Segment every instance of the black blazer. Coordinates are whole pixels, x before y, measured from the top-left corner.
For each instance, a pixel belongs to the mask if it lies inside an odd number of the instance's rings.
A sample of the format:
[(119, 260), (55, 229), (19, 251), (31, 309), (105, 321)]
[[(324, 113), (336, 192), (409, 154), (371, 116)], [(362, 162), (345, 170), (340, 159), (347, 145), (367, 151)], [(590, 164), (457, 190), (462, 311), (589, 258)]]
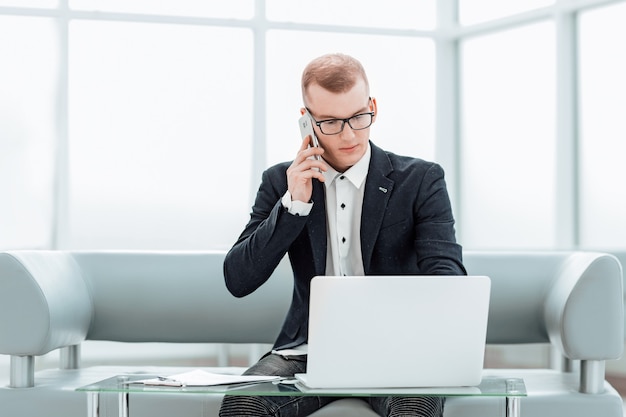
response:
[[(444, 178), (443, 170), (439, 165), (419, 159), (401, 156), (382, 150), (370, 142), (372, 153), (365, 187), (361, 225), (361, 244), (365, 275), (464, 275), (461, 246), (455, 242), (454, 220)], [(324, 185), (314, 179), (312, 199), (314, 203), (309, 216), (290, 215), (283, 207), (280, 200), (287, 190), (286, 171), (291, 162), (286, 162), (271, 167), (264, 172), (248, 224), (225, 258), (224, 271), (226, 286), (233, 295), (240, 297), (250, 294), (267, 280), (287, 252), (294, 274), (294, 291), (291, 305), (280, 333), (275, 343), (275, 348), (293, 347), (306, 342), (308, 333), (309, 284), (313, 276), (325, 274), (327, 246)]]

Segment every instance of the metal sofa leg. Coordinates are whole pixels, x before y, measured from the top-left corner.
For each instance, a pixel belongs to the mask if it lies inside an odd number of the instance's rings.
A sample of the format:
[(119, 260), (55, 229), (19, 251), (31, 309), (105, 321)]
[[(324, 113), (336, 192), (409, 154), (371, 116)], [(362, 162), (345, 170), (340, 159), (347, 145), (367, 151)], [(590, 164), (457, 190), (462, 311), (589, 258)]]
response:
[(230, 361), (229, 355), (230, 357), (229, 346), (226, 344), (218, 344), (217, 347), (217, 366), (221, 367), (228, 366)]
[(579, 361), (570, 359), (562, 355), (561, 351), (553, 346), (550, 346), (550, 350), (549, 365), (550, 369), (551, 369), (563, 372), (580, 372), (580, 366)]
[(80, 350), (81, 344), (76, 344), (78, 345), (73, 345), (64, 347), (60, 349), (60, 369), (80, 369), (80, 358), (81, 360)]
[(12, 355), (10, 358), (10, 379), (9, 386), (12, 388), (27, 388), (34, 387), (34, 356), (20, 356)]
[(597, 360), (581, 360), (580, 386), (579, 390), (581, 393), (594, 394), (598, 394), (604, 392), (605, 372), (605, 361)]

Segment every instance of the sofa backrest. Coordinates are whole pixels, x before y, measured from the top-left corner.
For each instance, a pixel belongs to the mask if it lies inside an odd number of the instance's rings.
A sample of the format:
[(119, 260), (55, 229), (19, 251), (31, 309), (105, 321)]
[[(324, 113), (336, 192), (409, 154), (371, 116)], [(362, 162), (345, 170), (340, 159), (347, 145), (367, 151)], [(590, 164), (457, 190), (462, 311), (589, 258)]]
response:
[(487, 337), (490, 343), (521, 343), (548, 342), (548, 335), (543, 318), (545, 298), (551, 286), (558, 277), (563, 262), (568, 255), (564, 253), (528, 254), (524, 256), (519, 253), (465, 252), (463, 261), (469, 275), (486, 275), (491, 278), (492, 284), (489, 321)]
[[(60, 347), (77, 344), (86, 339), (131, 342), (273, 343), (282, 324), (292, 296), (292, 274), (287, 260), (283, 261), (269, 280), (256, 292), (244, 298), (235, 298), (226, 290), (223, 278), (223, 252), (110, 252), (15, 251), (0, 253), (0, 353), (12, 355), (41, 355)], [(521, 343), (552, 342), (570, 359), (616, 359), (623, 350), (624, 330), (622, 274), (619, 262), (611, 255), (583, 252), (465, 252), (464, 262), (470, 274), (491, 276), (492, 290), (487, 337), (487, 343)]]
[(210, 252), (74, 252), (73, 257), (80, 266), (92, 296), (93, 316), (87, 338), (91, 340), (103, 340), (133, 342), (204, 342), (227, 343), (273, 343), (278, 333), (291, 299), (292, 275), (288, 263), (284, 261), (275, 272), (275, 276), (256, 292), (242, 299), (235, 298), (226, 289), (223, 277), (224, 252)]

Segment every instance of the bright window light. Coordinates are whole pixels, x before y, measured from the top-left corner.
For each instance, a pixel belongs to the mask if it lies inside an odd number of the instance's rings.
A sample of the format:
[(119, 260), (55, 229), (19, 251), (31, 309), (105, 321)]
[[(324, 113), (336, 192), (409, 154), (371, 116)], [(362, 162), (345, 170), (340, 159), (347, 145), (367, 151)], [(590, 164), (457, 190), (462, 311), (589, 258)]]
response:
[(436, 0), (387, 0), (383, 2), (378, 0), (342, 1), (324, 0), (312, 1), (272, 0), (265, 2), (268, 19), (279, 21), (349, 26), (388, 28), (405, 28), (427, 30), (434, 28), (436, 19)]
[(459, 0), (459, 19), (461, 24), (466, 25), (476, 24), (517, 14), (541, 8), (550, 6), (554, 4), (554, 0)]
[(72, 9), (128, 13), (141, 13), (167, 15), (223, 18), (250, 19), (254, 14), (254, 0), (203, 1), (193, 0), (174, 0), (165, 1), (143, 0), (69, 0), (69, 4)]
[(626, 28), (623, 24), (626, 19), (626, 4), (622, 4), (582, 13), (580, 17), (579, 43), (580, 47), (580, 158), (580, 194), (581, 246), (596, 248), (624, 248), (626, 244), (626, 187), (624, 183), (626, 176), (626, 166), (623, 159), (626, 151), (626, 57), (623, 51)]
[(462, 121), (461, 212), (457, 214), (462, 232), (462, 242), (466, 248), (478, 249), (509, 248), (552, 248), (555, 244), (555, 185), (556, 181), (555, 128), (555, 61), (554, 26), (551, 22), (537, 24), (469, 40), (462, 44)]
[(58, 0), (0, 0), (0, 6), (13, 7), (39, 8), (53, 8), (58, 6)]
[(58, 58), (59, 52), (55, 21), (47, 18), (0, 16), (0, 56), (2, 60), (0, 67), (0, 193), (2, 200), (0, 207), (0, 248), (50, 248), (54, 211), (54, 187), (55, 169), (54, 165), (57, 124), (56, 100), (59, 63)]
[[(252, 126), (252, 36), (249, 30), (242, 29), (117, 22), (73, 21), (70, 26), (70, 163), (69, 244), (72, 248), (177, 249), (225, 248), (231, 246), (248, 217)], [(215, 42), (218, 38), (229, 42)]]

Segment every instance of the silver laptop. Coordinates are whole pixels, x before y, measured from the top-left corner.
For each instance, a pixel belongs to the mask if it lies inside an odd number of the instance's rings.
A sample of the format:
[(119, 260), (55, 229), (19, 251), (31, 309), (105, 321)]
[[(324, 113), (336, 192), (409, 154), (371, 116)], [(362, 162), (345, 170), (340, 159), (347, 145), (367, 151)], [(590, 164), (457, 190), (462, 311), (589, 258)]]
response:
[(311, 281), (307, 372), (295, 376), (307, 388), (388, 388), (476, 386), (480, 383), (482, 375), (490, 292), (490, 279), (485, 276), (369, 276), (347, 277), (319, 276)]

